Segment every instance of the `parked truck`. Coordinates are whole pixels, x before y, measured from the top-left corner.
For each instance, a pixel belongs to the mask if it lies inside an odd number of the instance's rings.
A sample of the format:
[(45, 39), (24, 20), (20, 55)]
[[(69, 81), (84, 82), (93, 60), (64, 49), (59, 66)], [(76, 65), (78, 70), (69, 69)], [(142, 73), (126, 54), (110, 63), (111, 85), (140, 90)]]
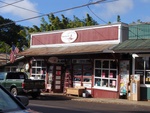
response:
[(15, 96), (18, 95), (30, 95), (34, 98), (36, 98), (40, 95), (41, 91), (45, 89), (45, 81), (43, 80), (33, 80), (29, 79), (28, 75), (24, 72), (0, 72), (0, 84), (3, 86)]

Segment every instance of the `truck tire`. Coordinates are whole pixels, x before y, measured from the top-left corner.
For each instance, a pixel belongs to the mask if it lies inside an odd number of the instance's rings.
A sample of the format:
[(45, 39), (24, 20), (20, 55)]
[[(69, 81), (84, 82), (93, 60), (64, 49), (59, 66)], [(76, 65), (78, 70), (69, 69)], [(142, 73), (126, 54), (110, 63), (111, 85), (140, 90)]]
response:
[(39, 92), (35, 92), (31, 94), (32, 98), (34, 98), (34, 99), (38, 97), (39, 95), (40, 97), (40, 93)]
[(17, 96), (17, 94), (18, 92), (16, 87), (11, 88), (11, 91), (10, 91), (12, 95)]

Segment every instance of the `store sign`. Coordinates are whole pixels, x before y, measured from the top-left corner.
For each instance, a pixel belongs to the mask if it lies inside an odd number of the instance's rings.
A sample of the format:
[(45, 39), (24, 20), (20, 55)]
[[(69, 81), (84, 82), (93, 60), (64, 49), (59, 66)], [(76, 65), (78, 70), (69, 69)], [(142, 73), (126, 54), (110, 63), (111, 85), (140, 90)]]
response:
[(73, 30), (68, 30), (70, 31), (66, 31), (62, 33), (61, 38), (62, 42), (66, 43), (70, 43), (74, 42), (77, 38), (77, 33)]
[(47, 60), (51, 63), (57, 63), (58, 62), (58, 58), (56, 57), (51, 57)]

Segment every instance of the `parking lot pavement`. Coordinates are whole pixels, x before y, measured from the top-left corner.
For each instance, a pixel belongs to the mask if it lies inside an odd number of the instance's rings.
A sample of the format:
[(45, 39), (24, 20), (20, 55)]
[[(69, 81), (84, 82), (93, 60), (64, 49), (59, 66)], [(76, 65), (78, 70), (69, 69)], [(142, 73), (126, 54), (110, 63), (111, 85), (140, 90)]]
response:
[(56, 98), (70, 100), (76, 101), (89, 102), (104, 103), (110, 103), (121, 104), (134, 105), (149, 106), (150, 106), (150, 101), (136, 101), (125, 99), (121, 99), (107, 98), (87, 98), (75, 96), (70, 96), (72, 95), (68, 96), (63, 94), (57, 93), (59, 94), (55, 93), (43, 93), (40, 95), (45, 96), (43, 95), (47, 96), (51, 96), (53, 99), (53, 97)]

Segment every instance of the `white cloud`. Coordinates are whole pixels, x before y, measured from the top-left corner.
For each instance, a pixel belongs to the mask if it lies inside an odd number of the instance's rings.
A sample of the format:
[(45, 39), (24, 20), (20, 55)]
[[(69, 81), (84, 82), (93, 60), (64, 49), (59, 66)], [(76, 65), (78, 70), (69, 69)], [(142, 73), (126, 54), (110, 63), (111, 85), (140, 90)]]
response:
[[(21, 20), (29, 18), (35, 17), (39, 15), (38, 13), (34, 13), (39, 11), (36, 10), (36, 4), (31, 2), (29, 1), (31, 0), (25, 0), (23, 1), (22, 1), (12, 5), (10, 5), (6, 7), (1, 8), (0, 11), (1, 14), (8, 14), (10, 15), (19, 17), (20, 19)], [(39, 20), (41, 19), (37, 18), (35, 19), (27, 20), (34, 24), (38, 23), (41, 21)], [(4, 0), (4, 2), (8, 3), (12, 3), (17, 1), (15, 0)], [(8, 5), (6, 4), (2, 4), (1, 6)], [(17, 8), (20, 7), (24, 8), (26, 9)], [(27, 9), (31, 10), (33, 11), (24, 10)], [(19, 7), (14, 7), (17, 6)], [(31, 12), (34, 11), (35, 11), (35, 12)], [(16, 21), (18, 20), (13, 20)], [(18, 1), (20, 0), (16, 0)], [(16, 6), (13, 6), (14, 5)]]
[(100, 16), (106, 19), (107, 18), (111, 18), (113, 16), (124, 14), (130, 11), (133, 7), (133, 1), (131, 0), (120, 0), (112, 2), (108, 3), (110, 2), (103, 4), (105, 3), (101, 4), (103, 7), (102, 11), (100, 11)]

